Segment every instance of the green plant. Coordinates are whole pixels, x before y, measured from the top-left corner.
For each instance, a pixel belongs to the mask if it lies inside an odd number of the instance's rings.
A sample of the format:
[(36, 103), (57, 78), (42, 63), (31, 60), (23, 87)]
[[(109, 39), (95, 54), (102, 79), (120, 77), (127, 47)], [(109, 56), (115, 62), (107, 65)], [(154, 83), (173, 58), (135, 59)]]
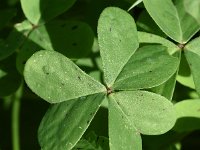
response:
[[(50, 150), (79, 149), (110, 150), (136, 150), (145, 149), (149, 150), (170, 149), (185, 149), (183, 140), (200, 129), (200, 107), (199, 98), (200, 90), (199, 69), (200, 57), (199, 46), (200, 40), (199, 36), (200, 24), (199, 2), (190, 0), (126, 0), (119, 0), (111, 3), (100, 1), (93, 2), (89, 0), (83, 0), (79, 2), (74, 0), (65, 1), (29, 0), (20, 0), (22, 9), (27, 19), (15, 25), (6, 39), (1, 37), (0, 44), (0, 87), (0, 95), (3, 99), (5, 108), (12, 104), (12, 124), (13, 150), (20, 150), (19, 121), (20, 100), (29, 92), (23, 91), (28, 89), (23, 82), (23, 80), (34, 93), (51, 104), (40, 124), (38, 131), (38, 138), (41, 149)], [(103, 116), (108, 118), (108, 133), (99, 133), (101, 137), (90, 131), (100, 128), (107, 129), (107, 122), (95, 123), (95, 118), (99, 119), (96, 115), (100, 108), (105, 108), (109, 113)], [(0, 29), (5, 27), (15, 12), (14, 10), (1, 11), (9, 16), (0, 24)], [(95, 18), (92, 14), (96, 5), (100, 6), (101, 10), (97, 12), (98, 24), (94, 23)], [(89, 8), (88, 13), (78, 16), (75, 12), (81, 8)], [(132, 15), (118, 7), (134, 10)], [(176, 84), (176, 80), (182, 84), (181, 89)], [(184, 98), (182, 92), (183, 88), (187, 94)], [(135, 16), (137, 9), (142, 12)], [(110, 5), (119, 6), (117, 7), (106, 7)], [(64, 12), (69, 9), (69, 14)]]

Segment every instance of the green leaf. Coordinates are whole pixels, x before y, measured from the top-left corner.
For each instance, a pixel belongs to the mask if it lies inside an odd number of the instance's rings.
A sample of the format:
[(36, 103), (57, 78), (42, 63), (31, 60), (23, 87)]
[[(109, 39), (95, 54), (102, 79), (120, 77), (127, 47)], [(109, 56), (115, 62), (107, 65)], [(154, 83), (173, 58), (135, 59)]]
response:
[[(178, 82), (185, 86), (190, 88), (195, 89), (195, 87), (193, 79), (189, 65), (187, 60), (186, 59), (185, 55), (183, 54), (181, 54), (181, 57), (179, 69), (177, 79)], [(188, 44), (190, 44), (189, 42)]]
[(54, 51), (42, 50), (43, 51), (36, 52), (27, 62), (25, 66), (24, 73), (25, 80), (28, 85), (30, 89), (42, 98), (51, 103), (56, 103), (80, 97), (102, 92), (106, 92), (106, 88), (102, 84), (95, 80), (85, 73), (77, 66), (70, 60), (66, 57), (59, 53)]
[(29, 33), (32, 28), (32, 25), (26, 21), (21, 22), (23, 23), (16, 24), (14, 28), (10, 33), (9, 35), (3, 43), (0, 43), (0, 60), (2, 60), (8, 57), (14, 53), (22, 44), (25, 40), (26, 39), (26, 35)]
[(179, 62), (178, 59), (168, 54), (165, 47), (158, 45), (148, 45), (150, 46), (145, 46), (141, 48), (132, 56), (118, 76), (113, 86), (113, 89), (118, 90), (133, 90), (138, 89), (151, 88), (159, 85), (167, 81), (177, 70)]
[(187, 42), (200, 28), (200, 27), (196, 20), (186, 12), (184, 5), (182, 0), (176, 0), (173, 5), (173, 3), (172, 0), (143, 0), (145, 7), (151, 16), (157, 24), (162, 30), (164, 32), (171, 38), (177, 42), (182, 43), (187, 43)]
[(56, 0), (33, 0), (35, 1), (29, 0), (21, 0), (21, 3), (22, 9), (27, 19), (35, 25), (38, 25), (39, 23), (43, 23), (48, 21), (61, 14), (67, 10), (74, 4), (76, 0)]
[(108, 138), (102, 136), (98, 136), (93, 132), (89, 133), (84, 139), (81, 139), (73, 149), (74, 150), (84, 149), (87, 150), (109, 150), (109, 142)]
[(176, 80), (177, 74), (176, 72), (171, 78), (164, 83), (156, 87), (154, 87), (150, 90), (153, 92), (157, 94), (159, 94), (163, 96), (169, 100), (171, 101), (173, 96), (176, 84)]
[(104, 10), (100, 16), (98, 23), (98, 37), (100, 49), (100, 53), (102, 58), (105, 81), (108, 87), (110, 87), (114, 82), (121, 70), (135, 51), (139, 46), (136, 27), (134, 20), (128, 13), (118, 8), (114, 7), (109, 7)]
[(154, 34), (158, 35), (162, 37), (167, 37), (166, 34), (162, 32), (162, 31), (152, 19), (146, 10), (143, 10), (140, 14), (138, 18), (136, 23), (137, 25), (138, 30), (145, 32), (153, 33)]
[(23, 45), (17, 57), (17, 67), (20, 72), (23, 72), (24, 64), (31, 55), (35, 52), (44, 49), (49, 50), (53, 50), (57, 51), (70, 58), (74, 58), (75, 59), (83, 57), (86, 57), (91, 51), (93, 43), (94, 38), (94, 34), (90, 26), (85, 23), (78, 21), (62, 21), (54, 20), (56, 21), (52, 21), (45, 25), (41, 25), (40, 27), (34, 29), (30, 34), (28, 38)]
[(177, 115), (177, 121), (173, 129), (174, 130), (180, 132), (191, 131), (195, 130), (200, 129), (200, 99), (194, 99), (192, 100), (184, 100), (175, 104), (175, 107)]
[(125, 114), (124, 113), (118, 103), (115, 97), (111, 95), (109, 98), (109, 141), (110, 149), (113, 150), (142, 150), (142, 143), (140, 134), (135, 127), (134, 125), (133, 127), (134, 122)]
[(167, 51), (171, 54), (174, 54), (175, 52), (180, 50), (181, 49), (172, 42), (164, 38), (157, 35), (156, 35), (149, 33), (139, 31), (138, 33), (139, 43), (151, 43), (155, 44), (157, 43), (167, 47)]
[[(118, 106), (118, 110), (122, 111), (121, 112), (121, 115), (116, 118), (121, 118), (122, 114), (129, 121), (130, 125), (128, 128), (131, 126), (135, 128), (140, 133), (149, 135), (153, 135), (162, 134), (168, 131), (172, 128), (175, 123), (176, 119), (176, 114), (173, 105), (170, 101), (163, 97), (159, 95), (150, 92), (144, 91), (121, 91), (123, 92), (118, 92), (114, 93), (109, 96), (110, 100), (110, 101), (114, 101), (116, 102)], [(122, 121), (116, 121), (115, 126), (118, 122), (122, 123)], [(122, 133), (118, 130), (116, 134)]]
[(77, 58), (84, 57), (88, 55), (92, 48), (94, 38), (94, 34), (92, 30), (88, 24), (78, 21), (62, 21), (57, 20), (53, 21), (48, 23), (48, 24), (40, 26), (33, 31), (29, 37), (30, 41), (31, 40), (40, 46), (44, 49), (50, 50), (54, 50), (59, 52), (70, 58)]
[(186, 53), (184, 53), (188, 62), (189, 62), (189, 66), (191, 70), (195, 86), (195, 88), (200, 96), (200, 77), (199, 79), (200, 75), (199, 67), (200, 61), (200, 53), (199, 49), (200, 43), (199, 45), (200, 41), (200, 38), (198, 38), (196, 39), (191, 42), (185, 47), (185, 51), (184, 52)]
[[(17, 54), (16, 61), (16, 66), (18, 71), (22, 74), (23, 74), (25, 64), (28, 59), (29, 58), (36, 52), (43, 49), (43, 48), (38, 45), (32, 41), (28, 39), (26, 39), (26, 40), (23, 44), (20, 50)], [(31, 37), (31, 34), (30, 35)]]
[(40, 125), (38, 132), (38, 136), (40, 145), (43, 150), (69, 150), (73, 148), (87, 129), (91, 121), (99, 108), (101, 103), (103, 100), (105, 95), (103, 94), (93, 94), (95, 95), (90, 95), (85, 97), (81, 97), (81, 98), (68, 101), (53, 105), (50, 108), (46, 113)]
[(188, 13), (194, 17), (199, 24), (200, 24), (200, 1), (198, 0), (184, 0), (184, 5), (187, 12)]
[(132, 5), (128, 10), (129, 11), (135, 7), (135, 6), (139, 5), (142, 1), (143, 0), (135, 0), (135, 1)]
[[(174, 92), (176, 84), (176, 80), (178, 72), (178, 70), (171, 78), (164, 83), (156, 87), (154, 87), (150, 90), (153, 91), (155, 93), (159, 94), (163, 96), (169, 100), (173, 100), (172, 99)], [(181, 51), (176, 52), (173, 56), (175, 56), (179, 58), (179, 62), (180, 61), (181, 53)]]

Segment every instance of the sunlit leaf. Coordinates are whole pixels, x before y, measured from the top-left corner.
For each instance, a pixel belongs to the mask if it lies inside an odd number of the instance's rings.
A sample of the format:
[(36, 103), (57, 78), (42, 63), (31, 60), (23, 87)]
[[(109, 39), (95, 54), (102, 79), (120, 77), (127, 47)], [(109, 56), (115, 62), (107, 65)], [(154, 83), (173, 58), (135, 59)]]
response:
[(52, 150), (56, 149), (61, 150), (69, 150), (73, 148), (79, 140), (84, 133), (99, 108), (101, 103), (103, 100), (105, 95), (101, 94), (96, 94), (84, 97), (83, 97), (53, 105), (49, 109), (46, 113), (40, 125), (38, 133), (39, 142), (42, 149), (47, 150)]
[(97, 93), (106, 91), (105, 87), (97, 81), (95, 80), (85, 73), (79, 68), (73, 62), (63, 55), (57, 52), (53, 51), (44, 50), (36, 53), (28, 60), (25, 66), (24, 73), (25, 80), (29, 87), (34, 92), (42, 98), (49, 102), (54, 103), (60, 102), (72, 99)]
[(184, 0), (184, 4), (186, 11), (194, 17), (199, 24), (200, 24), (200, 1), (198, 0)]
[[(116, 101), (118, 108), (121, 112), (121, 115), (116, 118), (122, 118), (122, 114), (124, 117), (130, 124), (131, 125), (126, 128), (130, 129), (130, 126), (135, 128), (138, 132), (143, 134), (152, 135), (162, 134), (168, 131), (172, 128), (175, 123), (176, 119), (176, 115), (175, 110), (172, 103), (170, 101), (163, 97), (153, 93), (144, 91), (124, 91), (120, 92), (117, 92), (110, 95), (110, 101)], [(122, 124), (122, 121), (117, 121), (116, 120), (115, 125), (119, 122)], [(114, 130), (118, 133), (115, 134), (119, 134), (119, 130)], [(112, 127), (115, 128), (115, 126)]]
[(175, 0), (173, 3), (172, 0), (143, 0), (145, 7), (151, 16), (157, 24), (162, 30), (164, 32), (171, 38), (177, 42), (182, 43), (187, 43), (190, 38), (200, 29), (200, 26), (196, 20), (190, 15), (186, 12), (183, 1), (181, 0)]
[(165, 47), (158, 45), (152, 45), (148, 46), (145, 46), (139, 49), (129, 60), (118, 76), (113, 86), (114, 89), (119, 90), (131, 90), (138, 89), (151, 88), (159, 85), (163, 83), (169, 79), (177, 70), (179, 62), (178, 59), (168, 54)]
[(118, 8), (113, 7), (109, 7), (104, 10), (100, 16), (98, 23), (98, 37), (103, 66), (105, 81), (108, 87), (112, 85), (120, 72), (129, 59), (135, 51), (139, 46), (137, 34), (136, 27), (134, 20), (128, 13)]
[(175, 108), (177, 113), (177, 121), (173, 130), (181, 132), (197, 130), (200, 129), (200, 99), (194, 99), (192, 100), (184, 100), (175, 104)]
[(167, 47), (167, 50), (170, 54), (174, 54), (175, 52), (180, 50), (180, 48), (173, 43), (166, 39), (157, 35), (149, 33), (139, 31), (138, 33), (139, 43), (147, 43), (152, 44), (150, 43), (155, 44), (160, 44)]
[(200, 42), (200, 38), (198, 38), (194, 40), (189, 43), (185, 48), (185, 55), (189, 64), (189, 68), (190, 67), (194, 82), (195, 86), (195, 88), (200, 96), (200, 72), (199, 68), (200, 60), (200, 48), (199, 50)]
[(125, 115), (122, 109), (119, 105), (118, 102), (115, 97), (110, 97), (109, 102), (109, 141), (110, 149), (113, 150), (132, 150), (136, 149), (138, 150), (142, 150), (142, 143), (140, 133), (133, 124), (134, 124), (133, 120), (130, 120), (126, 113)]

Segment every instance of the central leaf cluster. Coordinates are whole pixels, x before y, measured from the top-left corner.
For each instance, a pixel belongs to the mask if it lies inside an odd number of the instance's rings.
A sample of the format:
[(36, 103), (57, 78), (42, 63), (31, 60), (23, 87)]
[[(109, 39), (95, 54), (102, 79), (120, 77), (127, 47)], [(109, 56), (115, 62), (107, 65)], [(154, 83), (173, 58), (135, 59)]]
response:
[(34, 54), (26, 63), (24, 71), (25, 80), (29, 87), (38, 95), (42, 98), (51, 103), (57, 103), (50, 108), (47, 112), (41, 123), (39, 130), (39, 140), (40, 144), (43, 149), (72, 149), (86, 130), (105, 97), (109, 100), (108, 110), (109, 108), (109, 141), (111, 150), (134, 149), (140, 150), (142, 146), (140, 133), (150, 135), (163, 134), (172, 128), (176, 119), (173, 104), (166, 98), (151, 92), (145, 91), (147, 89), (161, 85), (169, 79), (176, 71), (179, 63), (178, 59), (168, 54), (167, 48), (161, 45), (151, 45), (139, 47), (137, 31), (134, 19), (126, 12), (118, 8), (110, 7), (104, 10), (99, 18), (98, 27), (98, 39), (103, 66), (104, 78), (106, 86), (95, 80), (84, 72), (69, 59), (58, 52), (52, 51), (40, 51)]

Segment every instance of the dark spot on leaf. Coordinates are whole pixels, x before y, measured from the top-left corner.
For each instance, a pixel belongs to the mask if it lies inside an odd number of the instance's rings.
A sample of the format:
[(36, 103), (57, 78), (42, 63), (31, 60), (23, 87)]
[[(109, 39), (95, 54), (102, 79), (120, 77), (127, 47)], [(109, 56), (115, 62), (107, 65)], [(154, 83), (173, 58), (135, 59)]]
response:
[(78, 79), (81, 80), (81, 78), (82, 77), (78, 76)]
[(122, 120), (124, 117), (125, 116), (121, 116)]
[(121, 42), (121, 39), (118, 41)]
[(50, 74), (48, 70), (48, 67), (47, 66), (43, 66), (42, 69), (45, 74), (48, 75)]
[(39, 37), (39, 40), (42, 41), (43, 41), (42, 37)]
[(88, 125), (90, 121), (88, 119), (87, 123)]
[(161, 110), (165, 111), (167, 109), (164, 108)]
[(120, 104), (117, 100), (117, 104), (120, 105)]
[(91, 117), (94, 113), (92, 112), (90, 113)]
[(76, 26), (75, 24), (74, 27), (73, 25), (71, 29), (74, 30), (78, 28), (77, 24)]
[(150, 70), (149, 72), (151, 73), (153, 71)]
[(60, 84), (63, 86), (66, 84), (62, 83)]
[(111, 33), (112, 29), (111, 26), (109, 30), (110, 30)]
[(77, 46), (77, 43), (73, 42), (75, 43), (72, 43), (73, 46)]

